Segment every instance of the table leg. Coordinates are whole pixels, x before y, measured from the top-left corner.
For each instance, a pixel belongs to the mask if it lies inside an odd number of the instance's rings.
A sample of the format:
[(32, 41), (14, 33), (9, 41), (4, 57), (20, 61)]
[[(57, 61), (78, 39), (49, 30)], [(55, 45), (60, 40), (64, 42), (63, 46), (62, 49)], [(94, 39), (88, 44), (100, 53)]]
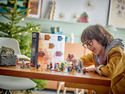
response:
[(88, 93), (86, 94), (92, 94), (92, 90), (88, 90)]
[(79, 88), (84, 89), (89, 89), (88, 92), (89, 90), (89, 94), (92, 94), (92, 90), (93, 90), (97, 93), (95, 94), (109, 94), (110, 87), (106, 86), (96, 85), (85, 84), (81, 84), (71, 83), (65, 82), (65, 87)]
[(64, 87), (63, 94), (66, 94), (66, 87)]
[(57, 89), (56, 94), (59, 94), (62, 84), (64, 84), (64, 82), (59, 82), (58, 88)]

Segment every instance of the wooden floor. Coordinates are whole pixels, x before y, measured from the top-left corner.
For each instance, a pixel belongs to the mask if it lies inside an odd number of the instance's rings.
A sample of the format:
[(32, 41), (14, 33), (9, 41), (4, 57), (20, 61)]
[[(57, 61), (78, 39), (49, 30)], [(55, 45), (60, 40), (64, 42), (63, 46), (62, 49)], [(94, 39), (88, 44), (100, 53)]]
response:
[[(47, 93), (49, 92), (45, 93), (37, 92), (33, 92), (29, 94), (56, 94), (56, 92), (54, 93)], [(12, 94), (26, 94), (26, 93), (19, 91), (11, 91)], [(73, 93), (65, 93), (68, 94), (75, 94)], [(58, 94), (62, 94), (64, 93), (60, 93)]]
[[(28, 94), (56, 94), (56, 90), (46, 89), (42, 90), (31, 91), (33, 92)], [(27, 93), (19, 91), (11, 91), (12, 94), (27, 94)], [(74, 94), (74, 92), (72, 91), (66, 91), (66, 94)], [(59, 94), (63, 94), (63, 93), (62, 89)], [(0, 94), (3, 92), (1, 91), (0, 91)]]
[[(26, 94), (26, 93), (19, 91), (11, 91), (12, 94)], [(34, 92), (30, 93), (33, 94), (50, 94), (48, 93), (44, 93)], [(1, 94), (1, 91), (0, 93)]]

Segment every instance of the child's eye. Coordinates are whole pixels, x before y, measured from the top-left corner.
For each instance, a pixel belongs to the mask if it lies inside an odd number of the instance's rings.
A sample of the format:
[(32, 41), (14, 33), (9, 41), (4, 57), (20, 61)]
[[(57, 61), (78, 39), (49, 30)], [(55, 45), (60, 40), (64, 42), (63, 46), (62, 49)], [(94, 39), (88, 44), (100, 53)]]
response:
[(91, 39), (89, 42), (88, 40), (88, 43), (91, 47), (93, 43)]

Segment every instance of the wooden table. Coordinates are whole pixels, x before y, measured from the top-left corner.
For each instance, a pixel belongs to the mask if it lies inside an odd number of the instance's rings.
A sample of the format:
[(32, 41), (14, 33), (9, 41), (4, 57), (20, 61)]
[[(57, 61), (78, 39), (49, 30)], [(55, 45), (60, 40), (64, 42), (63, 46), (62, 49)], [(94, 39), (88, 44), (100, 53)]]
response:
[(108, 78), (103, 76), (101, 76), (95, 73), (90, 72), (85, 74), (81, 73), (71, 74), (62, 72), (50, 71), (51, 72), (43, 71), (37, 71), (36, 69), (32, 68), (31, 69), (25, 68), (20, 68), (20, 65), (16, 65), (18, 66), (2, 67), (0, 67), (0, 75), (12, 76), (21, 77), (30, 78), (39, 79), (52, 80), (57, 81), (61, 81), (65, 82), (65, 86), (67, 87), (80, 88), (94, 90), (96, 91), (96, 94), (109, 94), (109, 89), (111, 82), (112, 81)]

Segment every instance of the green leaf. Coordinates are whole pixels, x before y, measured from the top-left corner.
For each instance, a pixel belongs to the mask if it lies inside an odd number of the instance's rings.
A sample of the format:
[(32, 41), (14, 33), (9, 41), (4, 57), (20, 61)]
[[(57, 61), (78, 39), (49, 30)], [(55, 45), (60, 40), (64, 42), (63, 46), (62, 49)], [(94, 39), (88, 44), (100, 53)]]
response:
[(15, 11), (19, 12), (20, 10), (20, 8), (19, 8)]
[(22, 18), (24, 17), (20, 17), (16, 19), (14, 20), (16, 21), (22, 20)]
[(6, 7), (0, 4), (0, 8), (1, 7), (9, 13), (11, 13), (11, 11)]
[(20, 21), (15, 21), (14, 24), (18, 24), (19, 22)]
[(23, 26), (14, 26), (17, 28), (21, 28)]
[(28, 27), (21, 27), (20, 29), (15, 31), (13, 34), (17, 34), (28, 30)]
[(9, 20), (9, 17), (8, 17), (3, 14), (1, 15)]
[(19, 12), (17, 13), (20, 14), (26, 12), (29, 10), (34, 8), (35, 7), (30, 7), (32, 8), (29, 8)]
[(14, 12), (16, 15), (17, 4), (17, 0), (15, 0), (14, 7)]
[(0, 31), (0, 35), (9, 35), (7, 33)]

